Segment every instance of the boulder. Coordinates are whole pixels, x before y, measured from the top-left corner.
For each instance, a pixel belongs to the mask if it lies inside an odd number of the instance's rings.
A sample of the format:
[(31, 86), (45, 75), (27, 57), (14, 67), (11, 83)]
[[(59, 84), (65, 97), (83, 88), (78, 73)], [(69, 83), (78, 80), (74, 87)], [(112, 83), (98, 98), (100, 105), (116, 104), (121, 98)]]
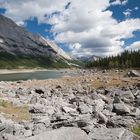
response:
[(50, 116), (52, 116), (55, 112), (55, 108), (51, 106), (47, 106), (46, 111), (46, 113)]
[(82, 102), (80, 102), (79, 105), (78, 109), (81, 114), (93, 113), (92, 112), (92, 108), (84, 103)]
[(123, 102), (124, 101), (126, 103), (128, 103), (133, 102), (135, 98), (131, 91), (130, 90), (128, 91), (121, 91), (120, 95), (119, 95)]
[(39, 94), (44, 94), (44, 91), (41, 89), (35, 89), (35, 92)]
[(114, 101), (112, 102), (116, 103), (120, 103), (121, 101), (121, 100), (130, 102), (134, 101), (135, 98), (133, 94), (130, 90), (121, 90), (117, 89), (119, 90), (114, 91), (115, 94)]
[(140, 90), (138, 90), (133, 92), (136, 92), (134, 94), (136, 97), (136, 99), (138, 95), (140, 99)]
[(101, 99), (97, 99), (99, 100), (94, 100), (94, 111), (99, 112), (100, 112), (104, 109), (105, 105), (105, 102)]
[(35, 106), (30, 107), (29, 112), (32, 113), (46, 113), (46, 110), (43, 105), (36, 103), (38, 104), (33, 105)]
[(140, 109), (135, 107), (131, 109), (130, 115), (134, 116), (137, 117), (135, 116), (140, 116)]
[(108, 119), (102, 112), (100, 112), (98, 113), (99, 121), (99, 122), (103, 123), (107, 123)]
[(113, 102), (114, 103), (121, 103), (121, 100), (119, 96), (115, 96)]
[(126, 74), (130, 77), (140, 77), (140, 73), (136, 70), (132, 70), (130, 71)]
[(66, 113), (76, 113), (77, 112), (75, 108), (73, 108), (65, 106), (66, 107), (62, 107), (62, 111), (64, 111)]
[(114, 128), (110, 129), (104, 128), (94, 128), (92, 132), (89, 133), (89, 137), (94, 140), (133, 140), (135, 137), (132, 132), (129, 131), (123, 128)]
[(62, 128), (54, 130), (48, 131), (32, 137), (24, 139), (25, 140), (91, 140), (85, 132), (78, 128), (68, 127), (64, 128)]
[(126, 104), (122, 103), (115, 103), (114, 106), (113, 111), (118, 114), (122, 115), (128, 113), (130, 113), (130, 109), (128, 108)]
[(30, 98), (30, 104), (35, 104), (39, 101), (39, 97), (34, 95)]
[(137, 98), (135, 102), (137, 107), (140, 107), (140, 98), (138, 98), (138, 100)]
[(84, 128), (88, 126), (95, 126), (93, 125), (97, 123), (97, 119), (96, 118), (92, 119), (94, 118), (89, 114), (84, 114), (77, 116), (76, 119), (77, 126), (83, 129)]
[(24, 89), (20, 88), (19, 88), (14, 92), (16, 93), (16, 97), (19, 95), (25, 95), (26, 93)]
[(121, 127), (129, 127), (133, 125), (134, 125), (135, 121), (133, 120), (131, 116), (123, 116), (115, 115), (113, 116), (108, 120), (107, 125), (109, 127), (114, 127), (112, 128)]
[(99, 94), (105, 94), (106, 92), (104, 88), (99, 88), (95, 91)]
[(45, 131), (46, 131), (47, 128), (46, 127), (44, 123), (37, 123), (39, 124), (35, 124), (34, 127), (33, 131), (33, 135), (36, 135)]
[(32, 136), (32, 130), (27, 130), (24, 132), (24, 136), (27, 137)]
[(111, 112), (113, 109), (113, 104), (111, 102), (110, 104), (106, 104), (105, 107), (105, 109)]
[(42, 123), (45, 124), (46, 127), (50, 126), (50, 120), (49, 116), (44, 115), (42, 116), (37, 116), (39, 115), (32, 117), (33, 119), (34, 124)]
[(111, 103), (112, 101), (112, 99), (102, 94), (98, 94), (100, 98), (101, 99), (106, 103)]
[(95, 100), (100, 99), (99, 94), (98, 96), (97, 92), (93, 92), (91, 95), (91, 99)]

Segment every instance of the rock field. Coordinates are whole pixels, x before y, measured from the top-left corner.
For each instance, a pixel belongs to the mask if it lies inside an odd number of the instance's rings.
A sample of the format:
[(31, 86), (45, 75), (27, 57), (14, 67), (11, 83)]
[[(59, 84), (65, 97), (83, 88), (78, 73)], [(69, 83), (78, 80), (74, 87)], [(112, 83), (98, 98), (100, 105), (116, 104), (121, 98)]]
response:
[(116, 70), (112, 71), (81, 70), (77, 70), (77, 73), (81, 76), (73, 77), (68, 76), (60, 79), (36, 80), (21, 81), (9, 82), (0, 82), (0, 140), (70, 140), (139, 140), (140, 138), (135, 134), (131, 131), (133, 127), (140, 125), (140, 78), (138, 74), (134, 71), (129, 72)]

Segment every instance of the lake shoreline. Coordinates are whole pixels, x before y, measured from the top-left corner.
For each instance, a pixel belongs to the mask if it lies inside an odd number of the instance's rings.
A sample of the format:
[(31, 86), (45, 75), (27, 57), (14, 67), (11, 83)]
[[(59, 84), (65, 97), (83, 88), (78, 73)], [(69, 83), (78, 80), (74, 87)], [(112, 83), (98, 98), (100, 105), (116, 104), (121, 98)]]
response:
[(43, 71), (41, 72), (46, 71), (67, 71), (71, 69), (10, 69), (12, 70), (6, 69), (0, 69), (0, 74), (10, 74), (21, 73), (25, 73), (36, 72)]
[(23, 81), (36, 79), (37, 80), (43, 80), (52, 79), (56, 79), (60, 78), (64, 76), (74, 76), (79, 75), (77, 70), (75, 69), (30, 69), (26, 70), (28, 69), (16, 70), (17, 69), (13, 70), (1, 70), (0, 73), (0, 81), (16, 81), (23, 80)]

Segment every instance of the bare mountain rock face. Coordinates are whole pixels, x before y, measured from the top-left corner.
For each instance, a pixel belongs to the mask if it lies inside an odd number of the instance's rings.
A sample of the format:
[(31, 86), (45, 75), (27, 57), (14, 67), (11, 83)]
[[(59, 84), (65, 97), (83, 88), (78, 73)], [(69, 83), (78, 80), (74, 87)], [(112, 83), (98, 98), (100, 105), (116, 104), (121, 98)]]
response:
[(70, 56), (67, 54), (53, 42), (44, 38), (43, 37), (38, 35), (34, 35), (22, 27), (19, 26), (10, 19), (1, 15), (0, 16), (0, 51), (1, 57), (6, 55), (7, 53), (10, 58), (21, 57), (25, 58), (26, 57), (45, 58), (49, 58), (50, 60), (57, 61), (61, 59), (65, 64), (66, 62), (66, 60), (71, 60)]

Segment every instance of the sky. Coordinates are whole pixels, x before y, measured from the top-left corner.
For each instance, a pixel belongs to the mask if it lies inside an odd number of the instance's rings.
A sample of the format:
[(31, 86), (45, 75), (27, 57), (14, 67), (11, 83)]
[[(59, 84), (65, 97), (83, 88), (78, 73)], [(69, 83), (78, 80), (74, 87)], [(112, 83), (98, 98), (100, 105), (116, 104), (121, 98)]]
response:
[(95, 55), (105, 57), (103, 56), (115, 55), (124, 51), (125, 50), (136, 50), (140, 49), (140, 0), (0, 0), (0, 13), (10, 18), (16, 22), (20, 26), (27, 28), (27, 30), (35, 34), (39, 34), (46, 38), (54, 41), (63, 49), (72, 56), (75, 57)]

